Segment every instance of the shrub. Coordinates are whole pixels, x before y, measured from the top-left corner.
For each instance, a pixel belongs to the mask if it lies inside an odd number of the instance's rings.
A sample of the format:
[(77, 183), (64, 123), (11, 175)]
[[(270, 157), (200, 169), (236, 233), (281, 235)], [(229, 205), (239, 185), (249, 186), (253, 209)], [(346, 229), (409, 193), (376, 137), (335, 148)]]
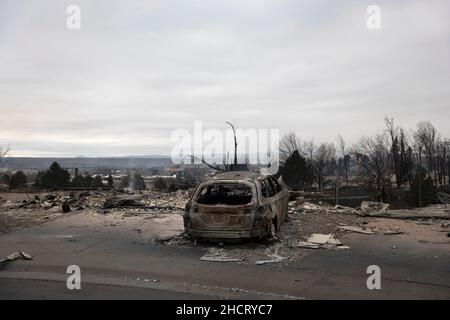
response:
[(166, 182), (163, 178), (159, 177), (154, 181), (154, 185), (155, 189), (160, 190), (165, 190), (169, 187), (168, 186)]
[(10, 179), (9, 186), (12, 188), (21, 188), (26, 186), (28, 180), (26, 175), (21, 171), (18, 171), (12, 175)]

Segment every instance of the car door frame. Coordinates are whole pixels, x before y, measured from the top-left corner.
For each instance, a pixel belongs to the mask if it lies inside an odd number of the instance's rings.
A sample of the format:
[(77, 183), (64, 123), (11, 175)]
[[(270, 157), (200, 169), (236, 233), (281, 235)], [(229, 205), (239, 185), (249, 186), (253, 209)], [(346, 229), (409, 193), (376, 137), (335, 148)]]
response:
[[(281, 225), (286, 219), (287, 217), (288, 201), (288, 197), (287, 190), (285, 190), (281, 184), (272, 176), (268, 176), (267, 178), (269, 182), (272, 186), (275, 192), (275, 193), (272, 198), (274, 199), (276, 209), (277, 219), (277, 225), (278, 223), (277, 230)], [(278, 192), (277, 189), (277, 185), (278, 187)]]

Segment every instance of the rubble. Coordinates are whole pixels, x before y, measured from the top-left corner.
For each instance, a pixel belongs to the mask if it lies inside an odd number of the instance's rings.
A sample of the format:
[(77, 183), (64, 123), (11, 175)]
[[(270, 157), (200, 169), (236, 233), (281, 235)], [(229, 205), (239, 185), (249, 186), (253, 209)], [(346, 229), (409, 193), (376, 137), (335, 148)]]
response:
[(439, 201), (443, 204), (450, 204), (450, 194), (445, 192), (438, 192), (437, 195)]
[(140, 203), (133, 199), (129, 198), (120, 199), (116, 198), (108, 198), (103, 205), (103, 208), (107, 209), (118, 208), (142, 207), (144, 206), (144, 204)]
[(288, 214), (305, 213), (327, 213), (350, 214), (359, 214), (358, 209), (353, 208), (340, 205), (332, 206), (326, 203), (322, 203), (320, 202), (317, 204), (302, 200), (295, 200), (289, 202), (289, 207)]
[(87, 206), (86, 199), (76, 199), (74, 195), (72, 194), (68, 196), (51, 194), (47, 194), (41, 198), (40, 196), (36, 195), (32, 198), (25, 199), (18, 201), (13, 201), (15, 202), (9, 200), (2, 204), (2, 208), (7, 210), (14, 209), (40, 209), (47, 210), (51, 209), (55, 207), (60, 207), (63, 213), (68, 212), (72, 210), (83, 210)]
[(363, 212), (374, 211), (384, 211), (388, 210), (390, 205), (385, 203), (380, 202), (368, 201), (362, 201), (360, 207), (360, 208)]
[(65, 213), (67, 213), (71, 211), (71, 209), (70, 204), (66, 201), (65, 200), (62, 204), (61, 209), (62, 207), (62, 212)]
[(423, 219), (431, 219), (450, 220), (450, 205), (446, 204), (441, 204), (439, 205), (430, 205), (426, 207), (410, 209), (406, 209), (390, 210), (381, 211), (365, 212), (363, 215), (367, 217), (385, 218), (398, 219), (410, 219), (414, 220)]
[[(141, 191), (134, 194), (125, 194), (123, 195), (115, 193), (106, 199), (101, 208), (107, 209), (134, 208), (132, 209), (152, 210), (167, 211), (171, 212), (184, 209), (189, 196), (187, 191), (179, 190), (172, 193), (162, 193), (150, 191)], [(138, 214), (139, 210), (134, 213)]]
[[(223, 248), (199, 243), (199, 247), (209, 249), (201, 258), (202, 261), (229, 262), (264, 265), (271, 265), (276, 268), (284, 261), (291, 261), (304, 255), (310, 254), (311, 250), (320, 249), (345, 250), (350, 248), (339, 240), (347, 231), (365, 234), (382, 234), (389, 236), (407, 233), (411, 235), (413, 231), (405, 225), (410, 224), (417, 228), (416, 223), (435, 226), (441, 224), (440, 236), (448, 237), (450, 224), (450, 206), (444, 204), (409, 210), (390, 210), (385, 204), (376, 202), (366, 202), (357, 209), (340, 205), (335, 206), (324, 203), (311, 203), (300, 197), (289, 203), (289, 215), (287, 220), (277, 232), (275, 239), (253, 240)], [(73, 211), (87, 209), (86, 213), (101, 219), (107, 227), (117, 226), (118, 221), (127, 217), (143, 215), (142, 219), (153, 219), (160, 225), (167, 226), (166, 218), (181, 225), (184, 206), (189, 197), (188, 191), (181, 191), (166, 193), (149, 190), (144, 190), (132, 193), (87, 191), (74, 194), (52, 192), (47, 194), (31, 195), (27, 199), (18, 201), (7, 200), (1, 201), (0, 232), (9, 228), (4, 222), (14, 221), (21, 227), (29, 225), (25, 219), (37, 219), (41, 224), (62, 215), (62, 206), (66, 205)], [(193, 247), (193, 241), (182, 233), (182, 229), (173, 228), (168, 232), (155, 231), (155, 224), (134, 225), (131, 229), (139, 244), (152, 244)], [(414, 219), (406, 222), (398, 220), (370, 219), (374, 217), (397, 219)], [(99, 217), (98, 213), (107, 213), (110, 215)], [(9, 215), (6, 219), (2, 216), (6, 210)], [(379, 221), (378, 225), (372, 225), (372, 221)]]

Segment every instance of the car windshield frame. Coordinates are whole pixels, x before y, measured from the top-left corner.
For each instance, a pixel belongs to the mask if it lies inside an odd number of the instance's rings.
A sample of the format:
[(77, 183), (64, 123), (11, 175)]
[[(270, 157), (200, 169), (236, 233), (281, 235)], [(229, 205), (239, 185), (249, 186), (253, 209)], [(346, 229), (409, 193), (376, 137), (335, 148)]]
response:
[[(195, 202), (200, 205), (225, 206), (236, 206), (249, 205), (253, 203), (256, 196), (256, 192), (254, 184), (242, 181), (211, 181), (200, 185), (194, 197)], [(243, 201), (236, 198), (240, 195), (226, 195), (230, 198), (224, 201), (219, 201), (224, 199), (222, 198), (218, 199), (210, 198), (209, 201), (201, 201), (202, 193), (205, 188), (210, 188), (219, 187), (221, 194), (223, 191), (223, 186), (239, 186), (242, 191), (250, 192), (245, 196), (247, 200)], [(219, 197), (223, 197), (222, 193)], [(229, 199), (232, 197), (236, 197), (233, 199)], [(213, 197), (210, 194), (209, 197)]]

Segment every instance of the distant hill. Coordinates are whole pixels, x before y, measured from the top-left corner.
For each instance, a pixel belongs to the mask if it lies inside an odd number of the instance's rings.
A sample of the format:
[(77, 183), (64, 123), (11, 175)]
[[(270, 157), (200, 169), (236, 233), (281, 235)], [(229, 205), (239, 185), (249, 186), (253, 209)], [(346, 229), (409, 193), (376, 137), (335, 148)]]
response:
[(158, 156), (149, 156), (147, 157), (107, 157), (103, 158), (99, 157), (91, 158), (87, 157), (65, 158), (50, 158), (18, 157), (11, 157), (4, 159), (6, 162), (5, 168), (12, 170), (41, 170), (46, 169), (55, 161), (65, 168), (94, 169), (100, 167), (104, 167), (112, 169), (123, 169), (146, 168), (171, 166), (173, 164), (170, 157)]

